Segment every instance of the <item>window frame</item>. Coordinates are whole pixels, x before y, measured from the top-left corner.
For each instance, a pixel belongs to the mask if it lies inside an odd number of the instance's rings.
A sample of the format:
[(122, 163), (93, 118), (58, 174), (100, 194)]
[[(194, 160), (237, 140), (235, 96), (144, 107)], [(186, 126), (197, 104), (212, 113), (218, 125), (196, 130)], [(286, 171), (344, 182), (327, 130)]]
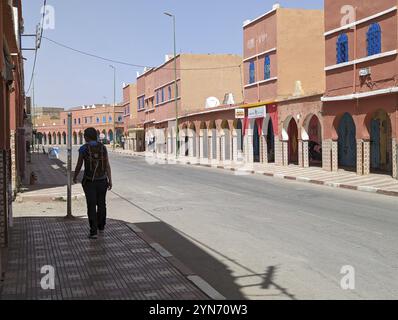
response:
[(380, 24), (377, 22), (373, 22), (369, 27), (366, 35), (367, 37), (366, 41), (367, 43), (367, 55), (370, 56), (374, 55), (379, 54), (382, 52), (382, 30)]

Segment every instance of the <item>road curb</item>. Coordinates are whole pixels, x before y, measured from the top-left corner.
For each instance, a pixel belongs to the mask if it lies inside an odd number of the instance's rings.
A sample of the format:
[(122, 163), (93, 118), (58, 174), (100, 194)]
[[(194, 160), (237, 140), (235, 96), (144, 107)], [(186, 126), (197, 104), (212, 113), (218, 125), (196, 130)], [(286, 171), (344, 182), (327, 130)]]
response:
[(188, 280), (193, 284), (201, 291), (211, 299), (214, 300), (226, 300), (226, 298), (222, 295), (201, 277), (197, 275), (190, 269), (173, 255), (162, 246), (156, 242), (137, 226), (131, 223), (126, 223), (127, 227), (139, 236), (143, 240), (146, 242), (175, 268)]
[[(276, 178), (289, 181), (294, 181), (328, 187), (362, 192), (384, 195), (394, 197), (398, 197), (398, 191), (390, 191), (372, 187), (370, 186), (357, 186), (344, 184), (312, 179), (304, 177), (298, 177), (281, 174), (276, 174), (272, 172), (267, 172), (251, 170), (250, 169), (240, 170), (236, 168), (227, 167), (222, 165), (217, 165), (205, 164), (197, 163), (193, 164), (189, 162), (181, 161), (176, 161), (172, 164), (180, 164), (185, 165), (198, 166), (208, 168), (213, 168), (217, 169), (230, 171), (235, 172), (240, 172), (255, 175), (262, 175), (268, 177)], [(132, 157), (133, 156), (145, 157), (145, 155), (132, 153)], [(168, 159), (165, 159), (166, 163), (170, 163)]]

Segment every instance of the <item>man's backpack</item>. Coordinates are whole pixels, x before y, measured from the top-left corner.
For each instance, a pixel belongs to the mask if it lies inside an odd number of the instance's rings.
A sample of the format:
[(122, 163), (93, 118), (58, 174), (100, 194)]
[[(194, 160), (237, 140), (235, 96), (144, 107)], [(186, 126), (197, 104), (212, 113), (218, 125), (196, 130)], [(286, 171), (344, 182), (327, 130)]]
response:
[(85, 163), (85, 176), (88, 180), (93, 181), (104, 178), (107, 174), (106, 170), (107, 164), (107, 153), (104, 145), (100, 143), (96, 143), (98, 144), (94, 146), (87, 143), (87, 151), (84, 157)]

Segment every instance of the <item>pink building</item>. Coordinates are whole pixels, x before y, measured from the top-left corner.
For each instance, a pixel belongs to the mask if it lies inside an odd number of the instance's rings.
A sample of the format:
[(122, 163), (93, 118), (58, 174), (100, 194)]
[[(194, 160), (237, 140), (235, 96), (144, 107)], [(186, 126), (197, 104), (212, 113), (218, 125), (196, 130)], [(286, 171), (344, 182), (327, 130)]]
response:
[[(246, 109), (246, 117), (240, 126), (244, 131), (244, 139), (246, 158), (249, 163), (254, 162), (266, 163), (275, 162), (279, 165), (297, 164), (306, 168), (316, 161), (310, 157), (309, 147), (314, 143), (321, 144), (322, 136), (321, 97), (324, 91), (325, 84), (323, 71), (324, 65), (324, 41), (322, 30), (324, 23), (323, 11), (283, 8), (275, 4), (271, 10), (253, 20), (246, 21), (243, 26), (244, 40), (244, 99), (245, 103), (242, 107)], [(309, 135), (310, 128), (317, 130)]]
[(384, 173), (397, 177), (397, 144), (398, 134), (397, 130), (398, 120), (397, 102), (398, 94), (397, 80), (398, 68), (397, 52), (398, 40), (398, 25), (397, 0), (382, 0), (378, 1), (364, 0), (325, 0), (325, 7), (326, 71), (326, 92), (323, 98), (325, 131), (324, 144), (324, 168), (333, 171), (343, 168), (356, 170), (358, 174), (365, 175), (371, 172)]
[[(174, 57), (166, 57), (165, 63), (156, 68), (147, 70), (137, 78), (137, 94), (138, 126), (144, 125), (146, 133), (146, 150), (156, 152), (164, 156), (172, 156), (177, 151), (176, 109), (178, 109), (180, 150), (182, 156), (190, 155), (191, 158), (212, 160), (220, 158), (221, 149), (216, 147), (221, 141), (219, 134), (222, 130), (221, 123), (230, 119), (226, 124), (227, 130), (233, 130), (234, 109), (230, 108), (228, 118), (220, 118), (219, 112), (224, 112), (225, 108), (236, 101), (240, 103), (243, 99), (241, 66), (242, 58), (236, 55), (220, 54), (209, 55), (199, 54), (181, 54), (176, 57), (177, 69), (177, 82), (175, 84)], [(206, 150), (215, 151), (211, 153)]]
[(67, 129), (68, 113), (72, 112), (72, 141), (73, 145), (80, 145), (84, 143), (83, 133), (86, 128), (93, 127), (97, 129), (98, 135), (103, 135), (105, 143), (113, 143), (116, 130), (116, 143), (120, 143), (120, 139), (123, 135), (124, 129), (123, 118), (125, 109), (121, 106), (114, 107), (110, 105), (90, 105), (71, 109), (61, 112), (59, 119), (54, 119), (50, 117), (39, 119), (35, 122), (39, 144), (48, 145), (67, 145)]

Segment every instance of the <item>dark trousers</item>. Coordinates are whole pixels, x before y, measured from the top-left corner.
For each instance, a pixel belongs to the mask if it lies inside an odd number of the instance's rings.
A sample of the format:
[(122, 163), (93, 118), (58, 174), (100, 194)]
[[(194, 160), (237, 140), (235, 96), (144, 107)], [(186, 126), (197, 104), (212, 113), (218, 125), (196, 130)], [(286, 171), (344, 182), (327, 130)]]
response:
[(83, 188), (85, 193), (87, 204), (87, 209), (90, 227), (90, 232), (94, 235), (98, 233), (98, 230), (105, 230), (107, 212), (106, 205), (106, 197), (108, 186), (107, 180), (95, 181), (91, 181), (83, 180)]

